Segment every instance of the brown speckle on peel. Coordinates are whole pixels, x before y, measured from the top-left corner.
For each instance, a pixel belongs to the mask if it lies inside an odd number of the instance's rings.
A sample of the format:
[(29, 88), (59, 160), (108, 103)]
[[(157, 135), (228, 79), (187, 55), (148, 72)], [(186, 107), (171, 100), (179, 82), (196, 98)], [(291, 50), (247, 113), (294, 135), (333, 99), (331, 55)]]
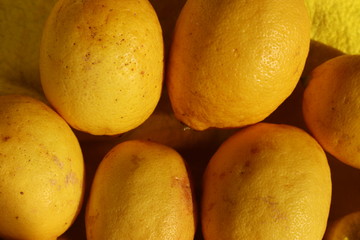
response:
[(134, 154), (131, 158), (131, 162), (133, 163), (133, 168), (132, 166), (131, 171), (135, 171), (139, 168), (141, 159), (139, 156), (135, 155)]
[(90, 226), (94, 225), (97, 221), (99, 217), (100, 213), (98, 212), (96, 212), (96, 214), (88, 216), (87, 218), (87, 222), (89, 225)]
[(23, 195), (24, 195), (24, 192), (21, 191), (20, 194)]
[(260, 197), (259, 200), (261, 200), (263, 204), (265, 204), (266, 207), (269, 208), (272, 214), (272, 217), (275, 222), (281, 221), (287, 219), (287, 215), (286, 213), (282, 211), (281, 207), (278, 201), (276, 201), (275, 197), (271, 196), (266, 196), (264, 197)]
[(55, 179), (51, 179), (49, 180), (51, 185), (53, 186), (57, 185), (57, 181)]
[(227, 195), (223, 195), (222, 200), (223, 202), (231, 206), (235, 206), (237, 204), (236, 200), (232, 199), (231, 197)]
[(79, 181), (75, 173), (71, 171), (71, 172), (68, 173), (65, 177), (65, 183), (68, 184), (77, 184)]
[(64, 167), (64, 163), (55, 155), (54, 156), (53, 154), (52, 159), (57, 166), (61, 169)]
[(5, 142), (7, 141), (12, 137), (9, 136), (5, 136), (1, 139)]
[(210, 211), (214, 208), (215, 204), (213, 201), (212, 203), (210, 203), (207, 209), (207, 211)]
[(188, 179), (181, 177), (174, 177), (172, 178), (171, 187), (179, 187), (182, 191), (182, 196), (184, 201), (186, 205), (186, 208), (189, 214), (193, 212), (193, 204), (192, 193), (190, 183)]
[(91, 55), (90, 52), (87, 52), (85, 55), (84, 60), (87, 61), (89, 60)]
[(223, 173), (219, 174), (219, 178), (222, 179), (227, 175), (226, 172), (221, 172)]
[(250, 151), (252, 154), (255, 154), (260, 152), (260, 149), (257, 147), (255, 146), (251, 148)]
[(242, 175), (249, 172), (250, 170), (249, 168), (251, 164), (251, 161), (250, 160), (246, 160), (241, 170), (240, 169), (240, 174)]
[(19, 216), (15, 216), (15, 219), (18, 220), (19, 218)]

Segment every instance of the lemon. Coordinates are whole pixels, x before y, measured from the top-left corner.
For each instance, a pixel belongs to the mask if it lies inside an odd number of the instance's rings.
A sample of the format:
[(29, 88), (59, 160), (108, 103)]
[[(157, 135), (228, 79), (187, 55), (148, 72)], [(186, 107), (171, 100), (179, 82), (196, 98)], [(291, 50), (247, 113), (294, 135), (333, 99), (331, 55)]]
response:
[(184, 6), (177, 21), (170, 51), (169, 63), (167, 67), (167, 85), (171, 102), (176, 117), (191, 128), (198, 130), (202, 130), (213, 127), (221, 128), (234, 127), (240, 127), (255, 123), (264, 119), (280, 105), (291, 93), (294, 89), (302, 72), (309, 49), (310, 35), (310, 22), (304, 2), (295, 0), (281, 2), (264, 0), (247, 1), (243, 0), (217, 0), (213, 1), (199, 0), (188, 0)]
[(75, 129), (95, 135), (116, 135), (130, 130), (138, 126), (146, 120), (154, 110), (159, 100), (163, 82), (164, 57), (162, 31), (157, 15), (148, 0), (131, 1), (101, 0), (77, 1), (67, 0), (59, 0), (51, 12), (44, 29), (40, 49), (40, 76), (45, 95), (51, 104), (68, 123)]
[(164, 145), (147, 141), (132, 140), (118, 144), (104, 157), (97, 170), (92, 185), (86, 213), (86, 231), (88, 240), (103, 239), (131, 239), (135, 240), (152, 239), (156, 240), (163, 239), (175, 239), (190, 240), (194, 239), (195, 227), (195, 210), (190, 181), (183, 159), (176, 151)]
[(360, 155), (359, 151), (360, 145), (360, 137), (358, 133), (360, 130), (360, 125), (358, 120), (360, 116), (360, 55), (343, 55), (331, 59), (318, 66), (311, 72), (308, 83), (304, 91), (303, 104), (303, 113), (305, 122), (308, 128), (313, 135), (319, 142), (325, 150), (341, 161), (351, 166), (360, 168)]
[(66, 122), (55, 112), (41, 101), (28, 97), (17, 95), (0, 96), (0, 154), (0, 206), (2, 210), (0, 217), (0, 237), (8, 239), (23, 239), (54, 240), (68, 229), (73, 223), (81, 208), (84, 190), (84, 166), (82, 154), (78, 140)]
[(237, 239), (256, 240), (262, 239), (271, 240), (286, 239), (321, 240), (326, 228), (330, 205), (331, 195), (331, 179), (329, 167), (325, 153), (316, 140), (303, 130), (289, 125), (258, 123), (241, 130), (223, 143), (211, 159), (206, 169), (204, 177), (204, 189), (202, 199), (202, 225), (204, 238), (208, 240), (233, 240)]
[(323, 43), (348, 54), (360, 54), (360, 29), (357, 24), (360, 22), (360, 1), (356, 0), (305, 0), (307, 5), (311, 19), (311, 37), (312, 39)]

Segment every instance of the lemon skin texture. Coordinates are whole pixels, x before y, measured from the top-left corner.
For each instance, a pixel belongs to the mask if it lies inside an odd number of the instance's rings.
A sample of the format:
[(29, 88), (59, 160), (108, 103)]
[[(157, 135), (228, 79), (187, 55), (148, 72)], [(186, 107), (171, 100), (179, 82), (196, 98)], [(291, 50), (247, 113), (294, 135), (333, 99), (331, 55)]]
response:
[(201, 1), (188, 0), (184, 6), (177, 21), (171, 46), (166, 81), (170, 98), (176, 117), (185, 124), (196, 130), (202, 130), (213, 127), (222, 128), (241, 127), (261, 121), (269, 115), (289, 96), (296, 86), (304, 66), (309, 47), (310, 37), (310, 22), (304, 2), (295, 0), (282, 2), (263, 0), (248, 1), (240, 0), (231, 0)]
[(238, 239), (257, 240), (288, 239), (321, 240), (326, 228), (330, 205), (331, 195), (331, 182), (330, 171), (326, 156), (323, 150), (313, 137), (303, 130), (293, 126), (281, 124), (259, 123), (239, 131), (223, 143), (211, 159), (205, 171), (202, 201), (202, 227), (205, 240), (229, 240)]
[(131, 140), (116, 145), (104, 158), (97, 169), (92, 185), (86, 213), (86, 231), (88, 240), (103, 239), (132, 239), (137, 240), (147, 239), (151, 240), (166, 239), (175, 239), (190, 240), (194, 239), (196, 221), (195, 208), (190, 180), (182, 157), (174, 150), (164, 145), (147, 141)]
[(162, 87), (163, 75), (163, 43), (161, 27), (156, 14), (150, 3), (146, 0), (135, 1), (125, 0), (121, 1), (111, 0), (91, 0), (83, 1), (59, 0), (51, 12), (44, 29), (40, 52), (40, 67), (41, 81), (46, 97), (52, 105), (73, 128), (96, 135), (116, 135), (135, 128), (147, 119), (153, 111), (159, 100)]
[(54, 240), (68, 229), (75, 219), (82, 205), (84, 182), (84, 167), (82, 153), (78, 141), (68, 124), (52, 109), (40, 101), (32, 98), (18, 95), (0, 96), (0, 154), (0, 205), (2, 212), (0, 219), (0, 237), (7, 239), (23, 239)]

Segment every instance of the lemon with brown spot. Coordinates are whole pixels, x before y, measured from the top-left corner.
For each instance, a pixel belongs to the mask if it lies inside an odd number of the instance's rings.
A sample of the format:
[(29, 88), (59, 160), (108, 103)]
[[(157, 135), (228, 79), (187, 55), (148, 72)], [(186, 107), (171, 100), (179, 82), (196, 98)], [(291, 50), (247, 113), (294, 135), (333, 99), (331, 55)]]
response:
[(116, 135), (130, 130), (138, 126), (148, 118), (154, 110), (159, 100), (162, 87), (164, 60), (163, 40), (160, 23), (154, 10), (148, 0), (140, 0), (136, 1), (128, 0), (121, 1), (111, 0), (75, 0), (59, 0), (51, 12), (44, 29), (40, 52), (40, 66), (41, 82), (47, 99), (66, 121), (75, 129), (97, 135)]
[(326, 228), (330, 205), (331, 195), (331, 179), (329, 166), (324, 151), (314, 138), (302, 129), (288, 125), (264, 123), (258, 123), (239, 131), (223, 143), (211, 159), (204, 174), (204, 186), (202, 200), (202, 226), (204, 238), (208, 240), (233, 240), (237, 239), (256, 240), (275, 240), (282, 239), (321, 240)]
[(88, 240), (117, 239), (149, 240), (170, 239), (194, 240), (196, 218), (192, 188), (183, 158), (173, 149), (164, 145), (147, 141), (131, 140), (116, 145), (104, 158), (97, 169), (92, 185), (86, 213), (86, 231)]
[(0, 218), (0, 237), (7, 239), (25, 239), (54, 240), (68, 229), (73, 223), (81, 208), (84, 190), (84, 167), (82, 153), (77, 139), (69, 126), (60, 116), (44, 103), (29, 97), (14, 95), (0, 96), (0, 207), (2, 211)]

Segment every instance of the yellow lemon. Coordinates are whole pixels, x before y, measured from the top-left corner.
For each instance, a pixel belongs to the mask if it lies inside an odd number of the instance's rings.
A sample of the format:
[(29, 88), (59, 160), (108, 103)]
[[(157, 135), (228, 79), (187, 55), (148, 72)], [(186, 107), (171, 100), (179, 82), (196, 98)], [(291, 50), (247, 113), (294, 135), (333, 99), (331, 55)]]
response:
[(0, 96), (0, 204), (2, 211), (0, 218), (0, 237), (8, 239), (23, 239), (54, 240), (69, 228), (74, 221), (81, 207), (84, 187), (84, 167), (81, 149), (75, 136), (66, 122), (55, 112), (42, 102), (29, 97), (13, 95)]
[(204, 238), (208, 240), (233, 240), (237, 239), (256, 240), (300, 239), (305, 240), (321, 240), (324, 234), (328, 218), (331, 196), (331, 179), (329, 167), (325, 153), (316, 140), (303, 130), (289, 125), (258, 123), (241, 130), (223, 143), (211, 159), (205, 172), (202, 202), (202, 225)]
[(360, 20), (360, 1), (356, 0), (305, 0), (307, 5), (311, 19), (311, 37), (312, 39), (323, 43), (348, 54), (360, 54), (360, 28), (358, 27)]
[(304, 66), (309, 47), (310, 37), (310, 22), (304, 2), (296, 0), (282, 1), (257, 0), (253, 1), (237, 0), (217, 0), (213, 1), (197, 0), (188, 0), (183, 8), (177, 21), (167, 69), (167, 84), (170, 98), (176, 117), (190, 127), (197, 130), (202, 130), (212, 127), (224, 128), (229, 127), (240, 127), (261, 121), (277, 108), (293, 91), (298, 81)]
[(355, 240), (360, 239), (360, 212), (352, 212), (343, 217), (339, 219), (335, 222), (330, 225), (329, 232), (327, 232), (325, 240)]
[(161, 27), (156, 14), (148, 0), (133, 1), (129, 0), (120, 1), (112, 0), (90, 0), (86, 1), (76, 0), (59, 0), (51, 12), (44, 29), (40, 52), (40, 67), (41, 81), (46, 97), (63, 118), (75, 129), (97, 135), (114, 135), (128, 131), (138, 126), (148, 118), (155, 108), (159, 100), (162, 87), (164, 58)]
[(309, 78), (309, 81), (304, 92), (303, 103), (303, 112), (306, 125), (313, 135), (319, 142), (325, 150), (341, 161), (354, 167), (360, 168), (360, 154), (359, 150), (360, 146), (360, 126), (359, 122), (360, 114), (360, 55), (343, 55), (331, 59), (325, 62), (313, 70)]
[(92, 186), (86, 213), (86, 228), (88, 240), (101, 239), (131, 239), (135, 240), (152, 239), (156, 240), (163, 239), (175, 239), (190, 240), (194, 239), (195, 227), (195, 211), (191, 186), (183, 158), (173, 149), (161, 144), (144, 141), (135, 140), (123, 142), (116, 146), (104, 157), (97, 170)]

